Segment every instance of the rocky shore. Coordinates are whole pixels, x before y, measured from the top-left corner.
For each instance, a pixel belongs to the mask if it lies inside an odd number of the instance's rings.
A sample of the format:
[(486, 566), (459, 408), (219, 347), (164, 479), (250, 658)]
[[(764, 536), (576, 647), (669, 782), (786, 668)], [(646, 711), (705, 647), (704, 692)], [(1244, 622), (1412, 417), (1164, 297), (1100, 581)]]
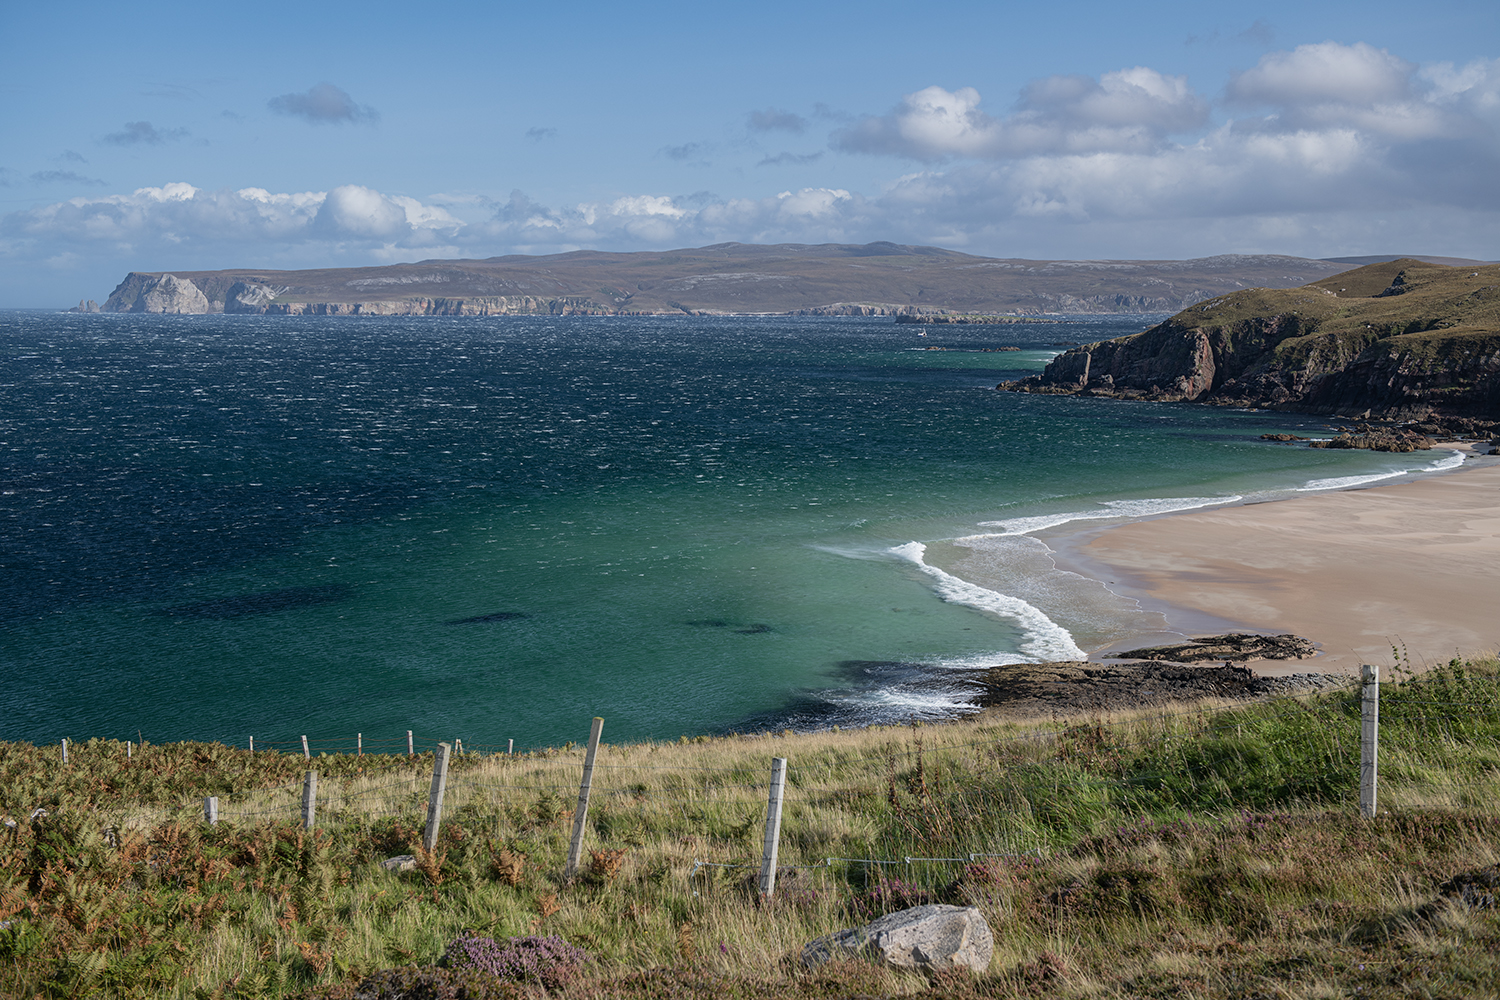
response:
[[(1317, 651), (1311, 642), (1296, 636), (1259, 637), (1239, 634), (1209, 637), (1174, 647), (1158, 647), (1107, 656), (1142, 657), (1122, 662), (1071, 661), (993, 666), (979, 676), (978, 706), (1000, 714), (1022, 717), (1142, 708), (1209, 699), (1256, 699), (1307, 692), (1343, 684), (1346, 678), (1312, 672), (1260, 677), (1248, 667), (1227, 661), (1215, 666), (1198, 665), (1203, 661), (1260, 648), (1256, 656), (1281, 659), (1311, 655)], [(1244, 640), (1266, 640), (1261, 646)]]
[(1500, 417), (1500, 265), (1446, 266), (1405, 259), (1360, 268), (1290, 290), (1246, 289), (1193, 306), (1142, 333), (1078, 347), (1055, 357), (1042, 374), (998, 385), (1011, 391), (1168, 402), (1190, 402), (1418, 422), (1435, 415), (1492, 419)]

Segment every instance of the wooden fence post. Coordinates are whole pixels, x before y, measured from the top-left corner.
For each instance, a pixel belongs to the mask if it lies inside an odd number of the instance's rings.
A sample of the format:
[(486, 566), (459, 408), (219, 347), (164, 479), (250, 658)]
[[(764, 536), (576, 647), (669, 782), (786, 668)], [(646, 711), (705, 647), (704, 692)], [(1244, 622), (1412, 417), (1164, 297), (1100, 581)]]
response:
[(595, 717), (592, 721), (591, 731), (586, 753), (568, 858), (564, 873), (564, 880), (570, 880), (576, 875), (581, 855), (583, 835), (586, 823), (593, 768), (602, 730), (603, 718)]
[(61, 742), (61, 749), (62, 763), (67, 764), (68, 762), (68, 742), (65, 737)]
[(204, 818), (206, 823), (210, 825), (216, 825), (218, 821), (218, 798), (214, 796), (204, 798)]
[(252, 755), (255, 751), (254, 744), (254, 739), (253, 735), (249, 737), (249, 751)]
[(428, 812), (423, 841), (424, 850), (431, 853), (436, 847), (441, 820), (443, 798), (445, 789), (449, 758), (451, 748), (449, 744), (440, 742), (437, 746), (429, 797)]
[(768, 809), (765, 827), (760, 882), (760, 894), (768, 899), (774, 892), (786, 769), (786, 758), (773, 758), (768, 803)]
[(513, 755), (514, 740), (512, 738), (508, 740), (508, 746), (507, 755)]
[(317, 771), (306, 771), (302, 800), (302, 815), (304, 828), (309, 830), (313, 829), (315, 822)]
[(357, 734), (357, 755), (362, 757), (362, 732)]
[(133, 759), (133, 744), (131, 741), (127, 741), (127, 760)]
[(413, 731), (409, 730), (407, 732), (408, 756), (414, 756)]
[(1379, 706), (1379, 666), (1365, 664), (1361, 666), (1361, 759), (1360, 782), (1360, 810), (1367, 819), (1376, 816), (1377, 802)]
[(310, 760), (310, 754), (307, 736), (304, 734), (301, 738), (303, 752), (305, 760)]

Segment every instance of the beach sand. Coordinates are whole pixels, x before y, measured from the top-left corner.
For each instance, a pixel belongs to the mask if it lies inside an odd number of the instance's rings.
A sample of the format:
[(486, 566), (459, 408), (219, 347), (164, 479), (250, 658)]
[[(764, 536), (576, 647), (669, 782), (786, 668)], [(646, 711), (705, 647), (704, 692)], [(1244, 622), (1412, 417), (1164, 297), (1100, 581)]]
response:
[(1460, 655), (1495, 651), (1500, 645), (1500, 464), (1485, 459), (1472, 468), (1406, 483), (1168, 516), (1051, 539), (1059, 566), (1099, 579), (1117, 594), (1139, 600), (1145, 609), (1163, 612), (1171, 628), (1194, 635), (1244, 625), (1255, 631), (1296, 633), (1319, 644), (1322, 654), (1312, 660), (1252, 663), (1258, 673), (1322, 672), (1356, 674), (1361, 663), (1393, 665), (1393, 645), (1406, 654), (1413, 666), (1434, 665)]

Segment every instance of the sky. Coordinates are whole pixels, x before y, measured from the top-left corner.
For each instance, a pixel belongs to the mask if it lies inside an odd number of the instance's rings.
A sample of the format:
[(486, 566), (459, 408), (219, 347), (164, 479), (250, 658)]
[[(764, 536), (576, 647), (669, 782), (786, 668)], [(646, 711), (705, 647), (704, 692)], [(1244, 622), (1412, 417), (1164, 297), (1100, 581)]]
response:
[(721, 243), (902, 243), (1029, 259), (1178, 259), (1230, 252), (1321, 257), (1412, 252), (1500, 260), (1500, 7), (1491, 0), (1163, 3), (1088, 0), (889, 2), (634, 3), (264, 2), (246, 6), (0, 0), (0, 308), (56, 307), (105, 296), (130, 271), (346, 266), (591, 249), (650, 250)]

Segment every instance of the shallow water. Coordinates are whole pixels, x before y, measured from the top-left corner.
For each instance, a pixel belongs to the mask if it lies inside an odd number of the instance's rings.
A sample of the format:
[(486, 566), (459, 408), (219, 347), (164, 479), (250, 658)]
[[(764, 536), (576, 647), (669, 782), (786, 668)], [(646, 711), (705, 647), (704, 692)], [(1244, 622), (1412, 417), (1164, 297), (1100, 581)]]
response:
[(1076, 653), (1140, 630), (1141, 612), (1089, 580), (1055, 572), (1031, 532), (1076, 518), (1116, 517), (1349, 484), (1432, 466), (1432, 454), (1380, 455), (1289, 447), (1258, 440), (1265, 431), (1320, 432), (1322, 422), (1295, 416), (993, 392), (995, 382), (1039, 369), (1060, 347), (1141, 329), (1140, 319), (917, 331), (874, 318), (618, 318), (354, 319), (92, 316), (14, 313), (0, 315), (0, 561), (4, 737), (46, 741), (93, 737), (289, 741), (304, 733), (319, 744), (459, 738), (470, 748), (580, 740), (597, 713), (612, 741), (785, 725), (851, 724), (949, 713), (963, 705), (963, 667)]

